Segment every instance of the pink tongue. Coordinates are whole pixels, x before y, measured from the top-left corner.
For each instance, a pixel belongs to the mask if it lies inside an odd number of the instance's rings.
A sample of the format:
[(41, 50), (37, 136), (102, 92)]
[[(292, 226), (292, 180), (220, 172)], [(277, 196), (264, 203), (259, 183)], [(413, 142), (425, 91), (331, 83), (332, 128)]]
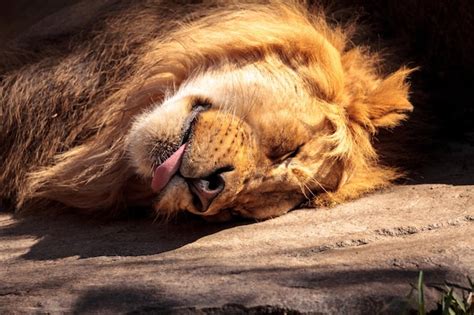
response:
[(162, 190), (176, 173), (180, 167), (182, 158), (187, 144), (185, 143), (165, 161), (155, 169), (152, 181), (151, 187), (154, 192), (158, 192)]

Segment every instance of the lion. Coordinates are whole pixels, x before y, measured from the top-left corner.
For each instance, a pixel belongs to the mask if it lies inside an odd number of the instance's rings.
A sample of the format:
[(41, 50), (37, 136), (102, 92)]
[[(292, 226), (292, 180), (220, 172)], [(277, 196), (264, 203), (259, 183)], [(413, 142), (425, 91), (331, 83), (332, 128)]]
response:
[(169, 218), (181, 212), (189, 212), (211, 220), (227, 220), (237, 216), (258, 220), (274, 218), (302, 205), (318, 206), (341, 203), (388, 185), (401, 175), (397, 168), (381, 164), (373, 144), (377, 131), (398, 126), (413, 108), (408, 98), (409, 88), (407, 77), (412, 70), (404, 67), (387, 74), (380, 70), (384, 63), (377, 53), (351, 42), (352, 28), (328, 24), (323, 11), (295, 1), (197, 2), (191, 5), (156, 0), (117, 3), (80, 31), (22, 46), (23, 51), (2, 64), (0, 85), (1, 149), (0, 193), (3, 207), (21, 213), (39, 213), (43, 210), (60, 209), (89, 214), (116, 214), (144, 207), (151, 209), (158, 217)]

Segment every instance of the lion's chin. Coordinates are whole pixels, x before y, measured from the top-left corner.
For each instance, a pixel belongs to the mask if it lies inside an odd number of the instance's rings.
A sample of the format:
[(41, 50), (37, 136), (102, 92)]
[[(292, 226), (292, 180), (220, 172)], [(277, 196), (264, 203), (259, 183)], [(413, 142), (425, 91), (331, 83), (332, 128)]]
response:
[(186, 211), (196, 215), (207, 217), (216, 215), (220, 212), (218, 207), (213, 207), (205, 211), (201, 211), (193, 197), (188, 184), (182, 176), (174, 175), (164, 189), (158, 193), (158, 195), (153, 203), (153, 208), (158, 216), (171, 217), (177, 214), (177, 213)]

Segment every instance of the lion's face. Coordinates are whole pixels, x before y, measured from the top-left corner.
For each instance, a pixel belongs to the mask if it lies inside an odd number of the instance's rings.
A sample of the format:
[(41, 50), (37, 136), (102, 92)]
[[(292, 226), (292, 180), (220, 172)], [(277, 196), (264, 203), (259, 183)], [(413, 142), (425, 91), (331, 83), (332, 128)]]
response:
[[(334, 190), (340, 182), (343, 171), (342, 164), (328, 154), (330, 147), (325, 138), (333, 131), (315, 97), (311, 96), (299, 75), (292, 69), (275, 59), (268, 59), (263, 62), (249, 64), (241, 67), (225, 66), (196, 75), (183, 84), (176, 93), (140, 116), (134, 124), (128, 139), (131, 161), (139, 174), (148, 180), (157, 195), (153, 205), (157, 212), (168, 214), (183, 210), (202, 215), (227, 217), (231, 214), (245, 217), (261, 219), (277, 216), (295, 207), (324, 190)], [(159, 169), (166, 164), (164, 172)]]

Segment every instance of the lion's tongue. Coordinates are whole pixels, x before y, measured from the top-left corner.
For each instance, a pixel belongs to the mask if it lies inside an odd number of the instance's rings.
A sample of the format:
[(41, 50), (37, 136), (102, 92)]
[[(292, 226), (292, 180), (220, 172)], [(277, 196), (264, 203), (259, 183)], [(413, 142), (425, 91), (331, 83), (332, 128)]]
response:
[(168, 183), (174, 175), (178, 170), (181, 164), (182, 158), (186, 147), (186, 143), (181, 145), (177, 151), (173, 153), (170, 157), (155, 169), (154, 172), (151, 187), (154, 192), (158, 192), (162, 190)]

